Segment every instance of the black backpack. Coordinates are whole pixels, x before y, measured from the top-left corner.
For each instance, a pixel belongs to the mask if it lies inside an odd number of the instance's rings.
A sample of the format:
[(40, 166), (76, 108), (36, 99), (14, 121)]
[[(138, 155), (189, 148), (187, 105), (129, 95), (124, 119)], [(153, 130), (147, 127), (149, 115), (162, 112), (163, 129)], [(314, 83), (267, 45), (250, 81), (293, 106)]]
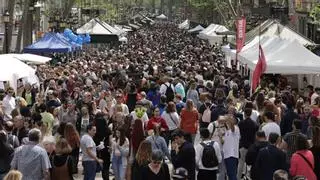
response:
[(170, 83), (168, 87), (166, 83), (165, 86), (167, 87), (165, 95), (166, 95), (167, 101), (168, 102), (175, 100), (174, 99), (174, 92), (172, 88), (171, 89), (171, 85)]
[(211, 168), (215, 167), (219, 165), (218, 159), (216, 155), (215, 150), (213, 146), (214, 145), (214, 141), (211, 141), (208, 145), (204, 143), (200, 143), (203, 147), (202, 159), (202, 163), (205, 168)]

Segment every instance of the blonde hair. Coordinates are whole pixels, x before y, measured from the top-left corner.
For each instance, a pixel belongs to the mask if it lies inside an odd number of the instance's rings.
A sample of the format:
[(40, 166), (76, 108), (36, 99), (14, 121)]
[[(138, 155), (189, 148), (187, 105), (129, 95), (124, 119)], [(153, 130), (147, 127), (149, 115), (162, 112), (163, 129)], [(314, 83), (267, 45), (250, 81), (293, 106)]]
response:
[(10, 170), (8, 174), (4, 177), (4, 180), (22, 180), (23, 175), (22, 174), (22, 173), (16, 170)]
[(21, 97), (20, 96), (18, 100), (21, 105), (21, 106), (26, 107), (28, 105), (25, 99)]

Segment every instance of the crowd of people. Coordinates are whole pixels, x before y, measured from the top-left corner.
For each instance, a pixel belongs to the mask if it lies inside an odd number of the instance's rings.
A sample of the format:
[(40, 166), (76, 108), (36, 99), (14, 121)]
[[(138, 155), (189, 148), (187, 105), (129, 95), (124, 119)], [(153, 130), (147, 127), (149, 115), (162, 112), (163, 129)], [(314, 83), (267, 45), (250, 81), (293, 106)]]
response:
[(205, 180), (226, 180), (251, 179), (255, 180), (320, 179), (320, 88), (315, 88), (310, 85), (306, 86), (303, 91), (291, 88), (282, 76), (264, 76), (256, 92), (251, 94), (249, 79), (238, 72), (235, 66), (227, 68), (218, 45), (213, 46), (191, 34), (181, 31), (174, 24), (161, 22), (149, 27), (145, 27), (128, 35), (128, 43), (110, 48), (89, 48), (78, 57), (70, 57), (66, 62), (53, 65), (37, 65), (37, 74), (40, 80), (40, 87), (19, 80), (17, 91), (9, 87), (0, 91), (1, 106), (0, 117), (0, 179), (10, 180), (16, 178), (26, 180), (50, 179), (55, 180), (72, 180), (78, 172), (78, 164), (82, 162), (84, 180), (94, 180), (97, 172), (101, 172), (103, 180), (108, 180), (112, 173), (115, 180), (168, 180), (172, 179)]

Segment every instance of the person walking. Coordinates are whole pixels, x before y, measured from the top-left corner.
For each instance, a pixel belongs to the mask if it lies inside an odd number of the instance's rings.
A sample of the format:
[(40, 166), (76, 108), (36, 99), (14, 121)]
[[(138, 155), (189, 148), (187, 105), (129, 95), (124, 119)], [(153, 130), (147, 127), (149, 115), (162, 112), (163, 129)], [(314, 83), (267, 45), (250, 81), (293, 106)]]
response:
[(96, 127), (90, 123), (87, 127), (86, 132), (87, 133), (83, 135), (80, 141), (80, 147), (83, 153), (82, 162), (84, 170), (84, 180), (94, 180), (96, 176), (97, 163), (102, 164), (104, 160), (98, 159), (96, 149), (96, 145), (94, 141), (93, 140), (94, 135), (95, 137), (96, 131)]
[(223, 148), (224, 160), (227, 173), (229, 180), (237, 180), (237, 173), (239, 154), (239, 148), (240, 132), (239, 128), (235, 123), (236, 120), (231, 116), (226, 116), (227, 131), (225, 132), (224, 139)]
[(277, 144), (279, 144), (280, 138), (279, 134), (275, 133), (271, 133), (269, 136), (269, 145), (259, 151), (255, 164), (255, 165), (257, 172), (257, 179), (262, 180), (271, 180), (275, 171), (280, 169), (287, 170), (288, 168), (286, 161), (286, 155), (284, 152), (277, 148)]
[(186, 103), (186, 107), (182, 109), (181, 114), (180, 113), (181, 117), (180, 128), (184, 131), (191, 134), (192, 139), (192, 143), (193, 143), (198, 129), (198, 125), (199, 115), (197, 109), (196, 109), (192, 100), (188, 99)]
[(13, 157), (14, 152), (14, 148), (7, 142), (7, 135), (5, 131), (3, 130), (1, 130), (0, 133), (0, 180), (2, 180), (7, 173), (9, 172), (10, 168), (10, 163)]
[(257, 179), (257, 169), (255, 165), (256, 160), (259, 152), (260, 150), (261, 149), (265, 147), (269, 144), (266, 138), (264, 131), (261, 131), (261, 130), (256, 133), (256, 142), (250, 146), (246, 155), (245, 160), (246, 164), (250, 166), (251, 166), (250, 175), (251, 179)]
[(306, 137), (304, 136), (298, 136), (296, 140), (296, 146), (297, 150), (292, 156), (290, 163), (290, 174), (292, 177), (299, 176), (305, 176), (307, 180), (317, 180), (317, 178), (314, 172), (315, 163), (314, 162), (314, 158), (312, 153), (309, 149), (309, 145)]
[(220, 147), (218, 143), (214, 141), (211, 140), (210, 133), (208, 129), (207, 128), (203, 128), (201, 129), (200, 130), (200, 135), (202, 139), (202, 142), (195, 147), (196, 157), (196, 165), (198, 169), (197, 180), (207, 180), (205, 179), (216, 180), (217, 178), (218, 166), (221, 161), (222, 161), (222, 157)]
[(166, 141), (167, 145), (169, 144), (169, 140), (171, 140), (172, 133), (177, 129), (179, 128), (180, 124), (180, 117), (176, 111), (176, 107), (174, 103), (175, 102), (169, 102), (167, 107), (166, 109), (161, 116), (166, 122), (168, 126), (169, 130), (166, 135)]
[(132, 166), (131, 180), (138, 180), (142, 178), (142, 169), (143, 167), (148, 165), (151, 161), (152, 151), (152, 146), (150, 142), (146, 140), (145, 140), (141, 142), (134, 160)]
[(72, 149), (67, 140), (63, 138), (60, 138), (56, 144), (55, 152), (55, 156), (53, 158), (52, 163), (51, 176), (51, 180), (73, 180), (73, 175), (72, 177), (73, 171), (73, 164), (71, 156), (69, 154), (71, 153)]
[(11, 164), (11, 168), (20, 171), (23, 175), (23, 179), (26, 180), (39, 180), (46, 179), (50, 178), (49, 170), (51, 167), (49, 158), (47, 152), (43, 148), (38, 145), (40, 141), (41, 135), (41, 131), (35, 128), (30, 130), (28, 136), (29, 142), (26, 144), (17, 148), (14, 154), (13, 160), (12, 160)]
[(195, 180), (195, 170), (196, 166), (195, 161), (195, 150), (192, 144), (185, 139), (185, 134), (182, 130), (178, 129), (173, 134), (172, 139), (173, 137), (173, 142), (171, 148), (171, 155), (172, 163), (175, 169), (182, 167), (188, 170), (188, 180)]
[(121, 128), (116, 130), (114, 136), (115, 136), (112, 140), (112, 166), (115, 177), (115, 180), (125, 180), (125, 172), (127, 165), (127, 160), (129, 153), (129, 141), (127, 137), (126, 138), (124, 129)]
[(305, 136), (305, 135), (301, 133), (302, 125), (302, 121), (297, 119), (296, 118), (293, 122), (293, 127), (292, 132), (290, 132), (284, 135), (283, 140), (281, 146), (281, 147), (286, 153), (287, 157), (287, 161), (289, 164), (293, 153), (295, 153), (297, 148), (296, 139), (297, 141), (298, 136)]
[(151, 161), (149, 164), (142, 169), (142, 178), (139, 180), (170, 180), (170, 175), (168, 165), (165, 163), (163, 163), (164, 158), (162, 152), (158, 150), (157, 150), (153, 152), (152, 151)]
[(244, 110), (245, 119), (239, 122), (238, 126), (240, 130), (240, 156), (238, 168), (237, 178), (240, 179), (245, 176), (246, 176), (246, 172), (244, 173), (245, 168), (246, 170), (245, 158), (248, 151), (248, 149), (255, 141), (255, 135), (258, 129), (258, 125), (250, 118), (252, 113), (252, 109), (249, 108)]
[(153, 132), (152, 135), (149, 136), (145, 139), (150, 142), (152, 146), (152, 151), (159, 150), (170, 160), (171, 159), (167, 145), (164, 138), (161, 136), (160, 135), (160, 125), (158, 125), (153, 128)]

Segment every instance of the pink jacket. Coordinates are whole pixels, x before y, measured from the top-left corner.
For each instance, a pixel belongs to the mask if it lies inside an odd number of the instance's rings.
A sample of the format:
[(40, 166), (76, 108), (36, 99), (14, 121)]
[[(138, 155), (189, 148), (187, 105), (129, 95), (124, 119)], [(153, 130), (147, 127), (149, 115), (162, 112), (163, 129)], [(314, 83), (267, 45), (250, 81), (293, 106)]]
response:
[[(314, 158), (312, 152), (308, 150), (300, 150), (293, 154), (291, 160), (290, 173), (292, 177), (300, 175), (307, 177), (307, 180), (317, 180), (317, 179), (313, 171), (314, 167)], [(311, 164), (312, 165), (312, 169), (310, 166), (305, 160), (305, 159), (300, 156), (299, 154), (303, 155)]]

